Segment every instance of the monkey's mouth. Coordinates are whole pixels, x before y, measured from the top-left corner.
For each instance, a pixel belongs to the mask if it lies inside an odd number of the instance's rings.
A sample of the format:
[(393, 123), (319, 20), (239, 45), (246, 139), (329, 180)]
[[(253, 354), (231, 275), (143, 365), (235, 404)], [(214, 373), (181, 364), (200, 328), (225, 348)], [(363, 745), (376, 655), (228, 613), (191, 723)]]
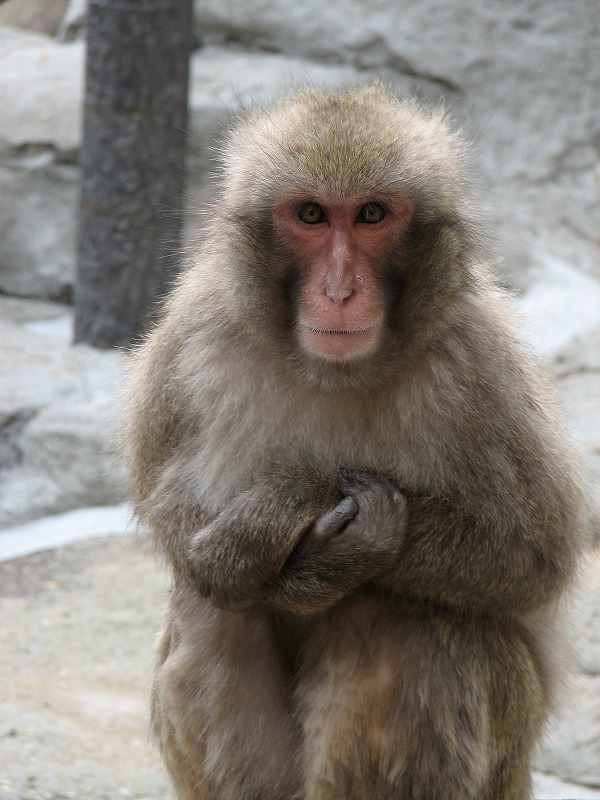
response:
[(378, 327), (374, 324), (366, 328), (351, 329), (347, 328), (339, 329), (319, 328), (306, 325), (301, 325), (302, 329), (310, 333), (321, 335), (321, 334), (328, 335), (361, 335), (373, 333), (376, 329)]
[(376, 323), (361, 327), (323, 327), (300, 323), (299, 328), (300, 339), (304, 347), (312, 354), (331, 359), (350, 359), (366, 355), (371, 351), (377, 343), (380, 325)]

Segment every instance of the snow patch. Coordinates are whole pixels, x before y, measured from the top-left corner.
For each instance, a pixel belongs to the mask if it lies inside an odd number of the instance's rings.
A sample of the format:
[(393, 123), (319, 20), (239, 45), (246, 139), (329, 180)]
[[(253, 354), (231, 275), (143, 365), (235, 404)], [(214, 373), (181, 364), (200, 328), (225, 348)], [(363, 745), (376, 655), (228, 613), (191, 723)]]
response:
[(129, 505), (123, 504), (117, 506), (107, 507), (98, 507), (79, 509), (39, 519), (16, 527), (0, 530), (0, 561), (6, 561), (33, 553), (51, 549), (80, 540), (130, 532), (132, 528), (132, 513)]

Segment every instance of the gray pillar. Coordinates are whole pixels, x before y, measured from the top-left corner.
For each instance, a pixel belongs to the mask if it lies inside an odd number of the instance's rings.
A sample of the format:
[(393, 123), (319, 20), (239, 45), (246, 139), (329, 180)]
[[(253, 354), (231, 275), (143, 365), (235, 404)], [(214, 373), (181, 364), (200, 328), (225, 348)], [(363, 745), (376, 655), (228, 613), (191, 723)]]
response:
[(192, 0), (90, 0), (87, 21), (87, 53), (83, 137), (81, 153), (81, 199), (79, 229), (79, 261), (75, 292), (75, 339), (100, 347), (131, 344), (140, 335), (177, 270), (182, 220), (182, 202), (187, 121), (189, 61), (192, 35)]

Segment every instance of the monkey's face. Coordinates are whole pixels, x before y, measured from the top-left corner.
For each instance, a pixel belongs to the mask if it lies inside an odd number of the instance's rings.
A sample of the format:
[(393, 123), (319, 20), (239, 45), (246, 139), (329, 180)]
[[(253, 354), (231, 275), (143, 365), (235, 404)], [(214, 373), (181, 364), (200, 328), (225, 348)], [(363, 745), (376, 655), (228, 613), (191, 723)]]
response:
[(380, 346), (386, 318), (383, 266), (406, 233), (412, 214), (412, 205), (407, 199), (393, 197), (349, 197), (319, 196), (302, 198), (292, 196), (280, 198), (273, 209), (273, 218), (276, 236), (288, 256), (283, 267), (285, 280), (293, 287), (295, 333), (298, 342), (306, 353), (329, 360), (351, 360), (372, 354)]
[(398, 101), (376, 86), (361, 91), (336, 94), (307, 93), (279, 103), (271, 112), (251, 114), (231, 136), (223, 153), (222, 193), (218, 210), (228, 224), (215, 226), (215, 243), (227, 233), (232, 253), (226, 261), (234, 278), (227, 314), (234, 309), (242, 329), (264, 344), (272, 359), (283, 360), (314, 386), (369, 386), (399, 372), (397, 367), (418, 355), (452, 317), (452, 298), (469, 282), (469, 246), (460, 166), (461, 140), (449, 133), (442, 114), (422, 112), (415, 103)]

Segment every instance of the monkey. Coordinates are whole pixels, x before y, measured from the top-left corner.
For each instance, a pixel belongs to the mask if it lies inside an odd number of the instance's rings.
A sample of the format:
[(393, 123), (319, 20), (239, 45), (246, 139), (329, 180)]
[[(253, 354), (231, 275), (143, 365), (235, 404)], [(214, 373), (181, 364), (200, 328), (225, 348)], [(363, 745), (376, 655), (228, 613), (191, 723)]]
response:
[(545, 729), (560, 669), (555, 655), (560, 609), (585, 550), (586, 513), (579, 468), (544, 370), (519, 336), (507, 299), (492, 278), (466, 165), (467, 143), (442, 108), (427, 109), (377, 84), (341, 91), (304, 88), (265, 108), (243, 111), (224, 140), (215, 198), (208, 208), (204, 238), (165, 303), (161, 319), (132, 356), (123, 438), (135, 513), (171, 569), (172, 583), (156, 657), (152, 694), (152, 726), (179, 800), (525, 800), (531, 796), (531, 756)]

